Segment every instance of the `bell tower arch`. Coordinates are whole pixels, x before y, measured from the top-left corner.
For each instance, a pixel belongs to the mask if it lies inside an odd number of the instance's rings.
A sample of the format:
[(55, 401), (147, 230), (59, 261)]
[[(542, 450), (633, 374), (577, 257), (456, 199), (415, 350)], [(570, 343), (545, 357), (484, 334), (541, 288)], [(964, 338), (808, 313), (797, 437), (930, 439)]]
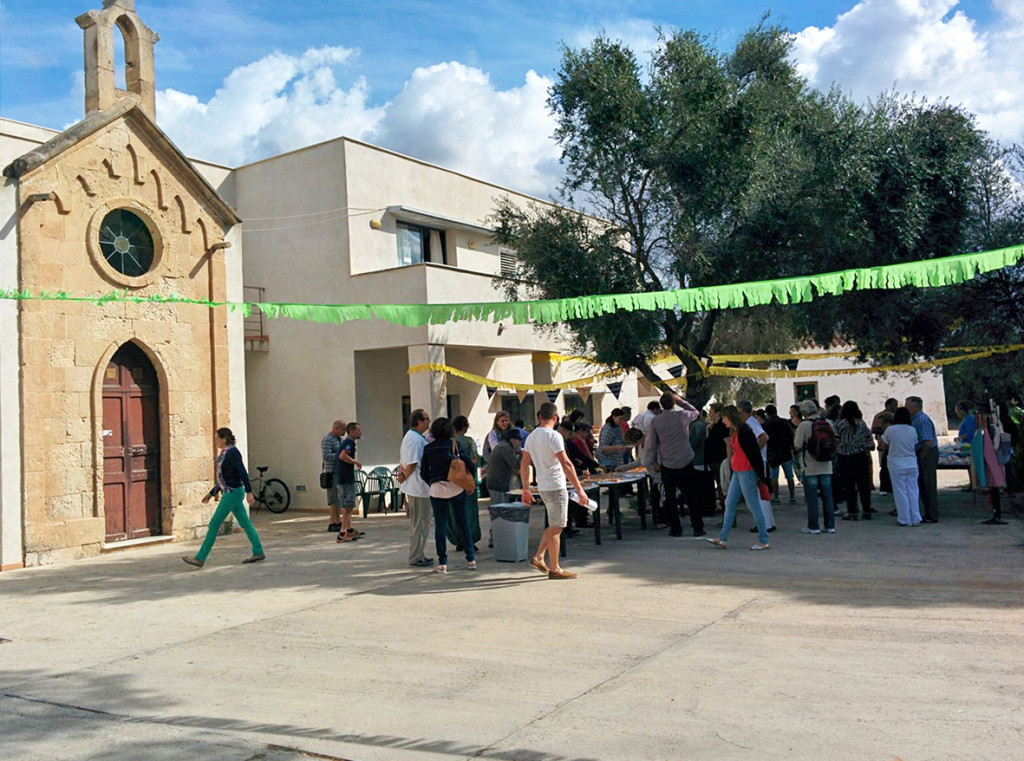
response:
[[(107, 109), (123, 98), (132, 97), (137, 99), (142, 110), (155, 122), (155, 84), (153, 47), (160, 37), (142, 22), (136, 13), (134, 0), (103, 0), (103, 10), (92, 10), (78, 17), (75, 22), (84, 30), (85, 104), (87, 114)], [(116, 25), (124, 42), (125, 80), (126, 90), (116, 87), (114, 46), (117, 36), (113, 32)]]

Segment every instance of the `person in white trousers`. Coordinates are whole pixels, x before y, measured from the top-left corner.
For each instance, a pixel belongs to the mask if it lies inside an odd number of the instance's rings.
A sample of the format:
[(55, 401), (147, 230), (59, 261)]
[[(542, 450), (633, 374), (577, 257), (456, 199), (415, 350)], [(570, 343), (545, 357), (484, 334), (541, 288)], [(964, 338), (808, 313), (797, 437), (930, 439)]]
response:
[(899, 407), (894, 414), (894, 421), (883, 434), (881, 440), (888, 450), (887, 461), (892, 483), (897, 512), (897, 523), (902, 526), (919, 526), (922, 519), (919, 506), (918, 460), (915, 450), (917, 442), (917, 434), (911, 423), (911, 414), (907, 407)]

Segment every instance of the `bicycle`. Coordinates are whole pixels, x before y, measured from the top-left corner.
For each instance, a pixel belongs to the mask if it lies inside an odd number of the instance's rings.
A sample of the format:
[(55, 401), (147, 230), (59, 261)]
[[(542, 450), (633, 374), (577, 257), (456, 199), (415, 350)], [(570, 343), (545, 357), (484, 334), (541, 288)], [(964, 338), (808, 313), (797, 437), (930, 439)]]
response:
[(252, 479), (252, 488), (255, 501), (253, 507), (253, 511), (257, 511), (260, 505), (266, 506), (269, 511), (276, 514), (282, 513), (287, 510), (290, 505), (290, 491), (285, 482), (277, 478), (271, 478), (264, 480), (263, 474), (268, 470), (269, 466), (256, 467), (258, 475)]

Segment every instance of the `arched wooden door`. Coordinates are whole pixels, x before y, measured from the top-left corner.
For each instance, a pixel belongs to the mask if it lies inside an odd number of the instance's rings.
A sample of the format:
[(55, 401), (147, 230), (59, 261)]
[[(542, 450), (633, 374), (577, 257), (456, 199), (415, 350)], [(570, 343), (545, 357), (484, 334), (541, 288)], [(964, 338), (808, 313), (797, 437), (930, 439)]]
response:
[(103, 432), (104, 494), (107, 541), (140, 538), (160, 534), (160, 446), (159, 381), (152, 363), (138, 346), (128, 342), (117, 350), (105, 371), (103, 389)]

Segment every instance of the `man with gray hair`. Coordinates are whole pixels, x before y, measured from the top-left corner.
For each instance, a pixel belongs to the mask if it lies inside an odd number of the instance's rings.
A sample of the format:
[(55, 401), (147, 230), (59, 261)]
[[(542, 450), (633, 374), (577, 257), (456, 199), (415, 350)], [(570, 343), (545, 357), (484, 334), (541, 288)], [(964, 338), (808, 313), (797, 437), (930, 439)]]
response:
[(401, 442), (399, 475), (400, 491), (408, 499), (408, 513), (411, 523), (409, 565), (415, 567), (429, 567), (433, 565), (434, 560), (425, 556), (426, 543), (429, 537), (432, 514), (429, 492), (430, 488), (420, 475), (419, 469), (426, 443), (425, 435), (430, 425), (430, 416), (422, 409), (416, 409), (410, 415), (410, 428)]
[(807, 525), (800, 531), (805, 534), (821, 534), (818, 503), (821, 499), (826, 534), (836, 533), (832, 491), (833, 464), (828, 449), (828, 439), (831, 438), (831, 451), (835, 452), (835, 433), (833, 424), (824, 417), (824, 411), (818, 409), (816, 400), (809, 399), (800, 402), (799, 407), (804, 418), (796, 429), (794, 440), (794, 449), (801, 461), (803, 470), (803, 484), (807, 509)]
[(905, 401), (905, 405), (911, 414), (911, 423), (918, 436), (918, 442), (916, 449), (918, 460), (920, 498), (922, 503), (922, 523), (938, 523), (937, 487), (938, 445), (934, 423), (923, 411), (923, 400), (917, 396), (908, 396)]
[(340, 461), (341, 443), (345, 433), (346, 421), (339, 419), (334, 421), (331, 429), (322, 439), (321, 445), (322, 451), (322, 467), (321, 486), (329, 481), (330, 485), (326, 487), (328, 506), (330, 514), (328, 532), (333, 533), (340, 531), (341, 525), (341, 518), (339, 494), (336, 488), (340, 478)]

